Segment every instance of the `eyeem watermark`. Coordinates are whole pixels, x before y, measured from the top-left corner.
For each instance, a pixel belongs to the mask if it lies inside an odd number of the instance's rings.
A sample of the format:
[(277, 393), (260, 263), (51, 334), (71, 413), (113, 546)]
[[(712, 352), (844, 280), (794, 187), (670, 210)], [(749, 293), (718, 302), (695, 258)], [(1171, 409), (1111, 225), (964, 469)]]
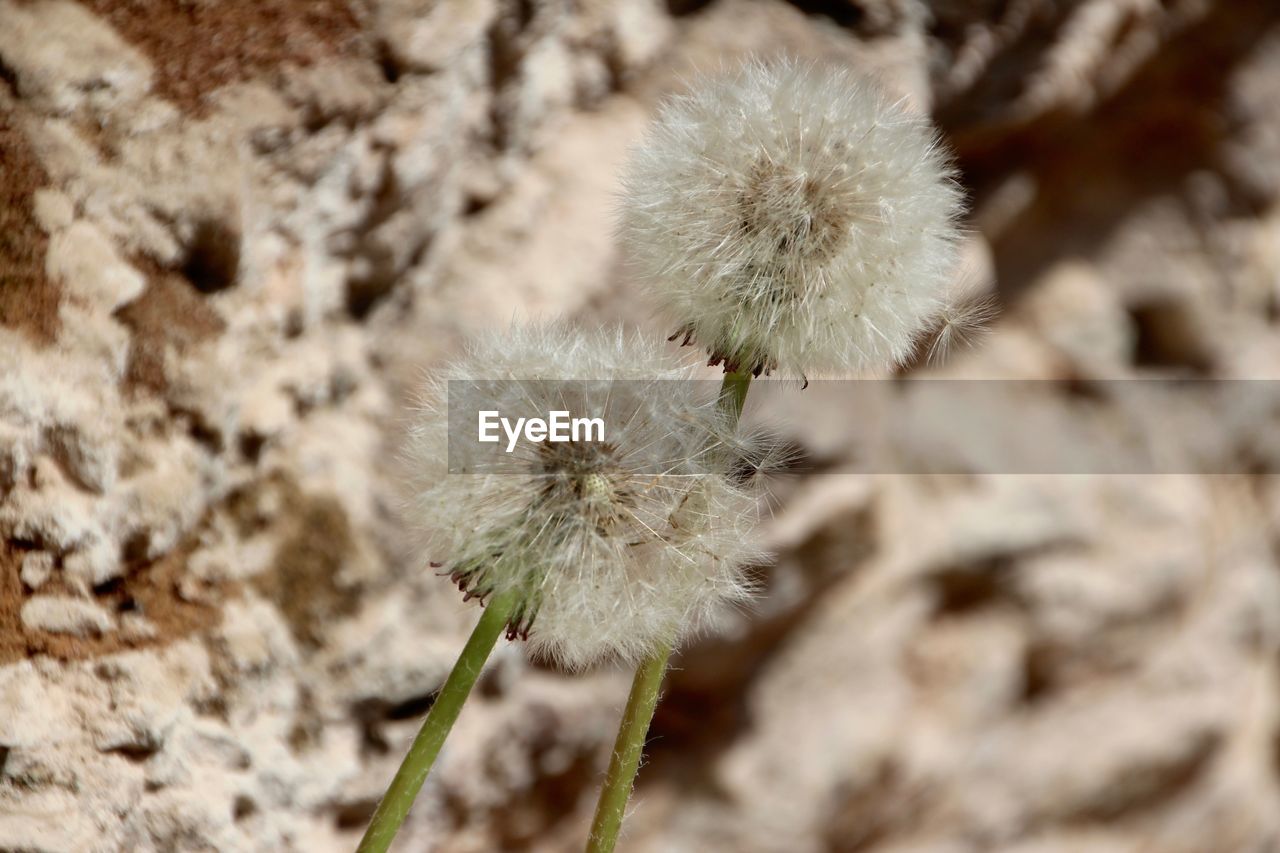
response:
[(499, 428), (506, 437), (505, 452), (512, 453), (522, 434), (528, 443), (555, 442), (604, 441), (604, 422), (603, 418), (571, 417), (567, 410), (550, 411), (546, 419), (536, 417), (511, 419), (501, 416), (497, 410), (480, 410), (478, 414), (478, 441), (484, 443), (500, 443)]
[[(1175, 377), (1108, 380), (954, 380), (950, 379), (814, 380), (802, 395), (785, 381), (754, 381), (742, 431), (763, 425), (788, 446), (837, 448), (852, 461), (830, 470), (863, 474), (1253, 474), (1280, 472), (1280, 379), (1247, 380)], [(714, 405), (721, 388), (719, 380), (449, 380), (448, 473), (527, 476), (542, 470), (546, 453), (581, 440), (585, 450), (619, 440), (637, 417), (653, 418), (651, 400), (688, 397), (674, 382), (698, 382), (698, 395)], [(655, 463), (652, 473), (661, 477), (670, 465)], [(788, 464), (788, 473), (805, 470), (799, 461)]]

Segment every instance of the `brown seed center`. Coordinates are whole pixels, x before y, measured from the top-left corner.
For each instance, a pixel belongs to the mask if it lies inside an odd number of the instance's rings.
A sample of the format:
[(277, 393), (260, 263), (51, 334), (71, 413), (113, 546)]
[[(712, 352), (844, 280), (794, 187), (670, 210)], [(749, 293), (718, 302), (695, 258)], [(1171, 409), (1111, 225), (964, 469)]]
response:
[(836, 255), (844, 245), (854, 218), (853, 206), (841, 187), (837, 175), (822, 176), (762, 159), (753, 168), (738, 197), (738, 210), (741, 230), (749, 239), (760, 240), (775, 247), (777, 263), (784, 267), (800, 263), (820, 263)]
[(557, 442), (546, 441), (539, 444), (535, 472), (546, 478), (541, 495), (552, 511), (577, 514), (587, 518), (600, 527), (606, 527), (621, 519), (632, 502), (632, 495), (627, 487), (624, 469), (617, 461), (617, 447), (611, 443), (579, 441)]

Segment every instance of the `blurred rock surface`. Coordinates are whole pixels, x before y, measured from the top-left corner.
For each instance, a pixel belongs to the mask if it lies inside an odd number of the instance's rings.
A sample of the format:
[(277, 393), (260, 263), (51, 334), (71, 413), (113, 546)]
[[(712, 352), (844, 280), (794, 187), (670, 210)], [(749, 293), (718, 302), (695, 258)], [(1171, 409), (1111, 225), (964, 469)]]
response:
[[(1280, 11), (1270, 0), (923, 2), (919, 0), (547, 0), (272, 0), (185, 4), (0, 0), (0, 802), (0, 850), (344, 850), (352, 847), (475, 617), (412, 547), (412, 521), (400, 517), (396, 452), (416, 383), (472, 329), (540, 315), (654, 324), (611, 238), (617, 167), (660, 97), (703, 71), (755, 54), (787, 53), (856, 66), (940, 122), (972, 196), (972, 255), (989, 268), (1004, 311), (981, 343), (922, 373), (969, 377), (1120, 378), (1152, 373), (1277, 379), (1280, 368)], [(1081, 851), (1260, 853), (1280, 846), (1280, 490), (1260, 436), (1257, 477), (815, 476), (790, 485), (768, 533), (779, 552), (758, 607), (684, 652), (672, 673), (622, 847), (626, 851), (959, 853)], [(627, 685), (625, 672), (561, 676), (505, 647), (496, 657), (405, 830), (405, 850), (577, 850), (583, 837)], [(829, 471), (850, 463), (839, 423), (815, 421), (791, 438)]]

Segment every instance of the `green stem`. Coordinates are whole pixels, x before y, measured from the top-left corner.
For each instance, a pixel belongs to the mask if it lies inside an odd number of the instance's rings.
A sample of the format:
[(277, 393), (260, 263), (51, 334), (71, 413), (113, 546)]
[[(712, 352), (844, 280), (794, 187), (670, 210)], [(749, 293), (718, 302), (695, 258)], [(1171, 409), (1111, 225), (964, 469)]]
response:
[(380, 803), (358, 848), (358, 853), (382, 853), (389, 848), (424, 782), (443, 744), (498, 638), (503, 632), (518, 600), (516, 590), (491, 598), (430, 709), (416, 738)]
[(722, 412), (731, 419), (731, 425), (736, 427), (742, 412), (752, 379), (752, 374), (745, 373), (726, 372), (724, 376), (719, 394), (718, 404)]
[[(612, 853), (616, 845), (630, 795), (639, 766), (648, 729), (653, 716), (672, 647), (669, 643), (638, 666), (620, 725), (605, 782), (598, 802), (586, 848), (587, 853)], [(731, 373), (724, 376), (717, 403), (723, 413), (736, 425), (741, 415), (752, 377), (749, 373)]]
[(641, 663), (636, 672), (616, 740), (605, 783), (599, 799), (586, 849), (587, 853), (612, 853), (616, 844), (630, 794), (639, 765), (648, 728), (657, 703), (659, 691), (672, 648), (668, 645)]

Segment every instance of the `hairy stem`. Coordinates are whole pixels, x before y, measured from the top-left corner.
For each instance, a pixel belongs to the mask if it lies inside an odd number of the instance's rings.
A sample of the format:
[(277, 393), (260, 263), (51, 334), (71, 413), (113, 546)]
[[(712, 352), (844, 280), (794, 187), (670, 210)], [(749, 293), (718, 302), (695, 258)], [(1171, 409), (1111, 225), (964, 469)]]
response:
[(416, 738), (381, 801), (358, 848), (358, 853), (381, 853), (389, 848), (424, 782), (443, 744), (484, 665), (513, 612), (518, 596), (516, 590), (494, 597), (490, 600), (430, 709)]
[(637, 669), (620, 726), (606, 778), (598, 803), (586, 849), (588, 853), (611, 853), (615, 847), (632, 787), (639, 765), (648, 728), (656, 706), (660, 688), (672, 648), (668, 644), (659, 652), (642, 662)]
[[(672, 647), (669, 643), (638, 666), (620, 725), (603, 789), (599, 798), (586, 848), (587, 853), (612, 853), (616, 845), (630, 795), (639, 766), (647, 734), (656, 706)], [(717, 404), (735, 427), (741, 414), (752, 377), (749, 373), (725, 373)]]
[(751, 373), (726, 372), (724, 376), (719, 394), (718, 404), (721, 410), (730, 420), (730, 425), (735, 426), (741, 416), (752, 378)]

